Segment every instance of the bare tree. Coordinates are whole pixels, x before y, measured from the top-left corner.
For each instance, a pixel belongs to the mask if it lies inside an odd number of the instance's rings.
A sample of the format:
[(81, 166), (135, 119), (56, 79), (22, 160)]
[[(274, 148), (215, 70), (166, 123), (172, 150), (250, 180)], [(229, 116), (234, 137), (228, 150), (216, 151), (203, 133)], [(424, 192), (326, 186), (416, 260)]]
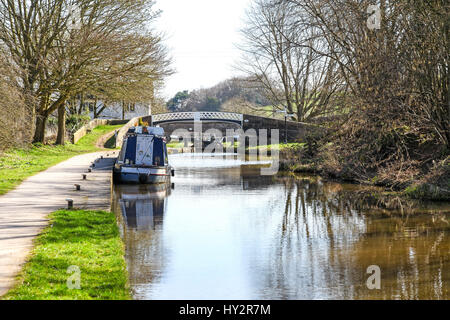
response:
[[(109, 0), (84, 0), (74, 1), (48, 0), (26, 1), (0, 0), (0, 40), (8, 49), (16, 64), (21, 67), (24, 91), (29, 92), (38, 99), (38, 104), (33, 107), (36, 126), (34, 136), (34, 142), (43, 142), (46, 121), (53, 112), (59, 109), (60, 131), (64, 131), (64, 111), (67, 100), (89, 88), (111, 85), (113, 87), (118, 83), (124, 86), (143, 89), (145, 84), (160, 80), (164, 75), (170, 72), (168, 68), (169, 62), (162, 47), (160, 37), (148, 30), (147, 26), (157, 15), (152, 10), (153, 1)], [(74, 3), (80, 10), (79, 30), (71, 28), (72, 19), (70, 7)], [(58, 136), (58, 142), (63, 143), (63, 132)]]
[(0, 48), (0, 135), (0, 152), (14, 146), (15, 147), (25, 145), (31, 141), (31, 132), (28, 128), (29, 126), (31, 113), (29, 108), (26, 103), (27, 100), (22, 91), (18, 79), (20, 72), (15, 66), (8, 55)]
[(432, 167), (435, 160), (442, 160), (449, 156), (450, 125), (449, 82), (449, 31), (450, 4), (443, 0), (418, 1), (406, 0), (356, 0), (255, 0), (248, 13), (248, 26), (243, 30), (245, 59), (241, 69), (254, 77), (256, 83), (265, 88), (275, 106), (297, 114), (297, 120), (308, 121), (323, 115), (339, 115), (338, 120), (332, 123), (334, 130), (326, 137), (332, 143), (323, 148), (324, 170), (334, 175), (366, 182), (371, 181), (398, 187), (414, 178), (420, 177)]
[(327, 57), (318, 53), (318, 47), (323, 46), (324, 41), (316, 35), (317, 31), (311, 25), (309, 16), (287, 1), (257, 0), (247, 14), (247, 25), (242, 31), (245, 43), (241, 46), (244, 56), (240, 69), (256, 80), (254, 85), (262, 86), (275, 109), (286, 108), (289, 113), (295, 113), (298, 121), (307, 121), (317, 117), (331, 114), (336, 111), (337, 105), (333, 98), (344, 88), (337, 72), (337, 64)]
[[(369, 28), (367, 23), (372, 13), (367, 9), (374, 6), (372, 1), (316, 0), (288, 0), (279, 2), (292, 4), (297, 12), (305, 12), (309, 18), (311, 27), (318, 31), (317, 35), (326, 46), (316, 52), (338, 65), (338, 72), (349, 89), (348, 98), (343, 108), (348, 116), (345, 122), (338, 125), (333, 154), (339, 157), (338, 162), (343, 164), (339, 170), (365, 181), (376, 176), (379, 181), (397, 180), (401, 183), (419, 175), (432, 160), (448, 154), (449, 143), (448, 48), (449, 4), (445, 1), (437, 0), (420, 2), (405, 0), (384, 0), (378, 2), (379, 28)], [(303, 42), (294, 42), (294, 45), (305, 46)]]

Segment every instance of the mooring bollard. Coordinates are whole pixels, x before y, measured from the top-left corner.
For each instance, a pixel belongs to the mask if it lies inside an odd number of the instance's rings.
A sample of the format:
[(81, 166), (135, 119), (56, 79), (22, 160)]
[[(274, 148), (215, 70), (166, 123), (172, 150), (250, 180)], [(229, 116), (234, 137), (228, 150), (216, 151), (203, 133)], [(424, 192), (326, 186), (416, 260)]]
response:
[(73, 199), (66, 199), (66, 200), (68, 203), (68, 209), (73, 209)]
[(81, 185), (77, 184), (74, 185), (77, 191), (80, 191), (81, 189)]
[(87, 175), (85, 174), (82, 175), (84, 181), (85, 180), (87, 179)]
[(89, 168), (88, 171), (88, 173), (91, 173), (92, 171), (93, 170)]

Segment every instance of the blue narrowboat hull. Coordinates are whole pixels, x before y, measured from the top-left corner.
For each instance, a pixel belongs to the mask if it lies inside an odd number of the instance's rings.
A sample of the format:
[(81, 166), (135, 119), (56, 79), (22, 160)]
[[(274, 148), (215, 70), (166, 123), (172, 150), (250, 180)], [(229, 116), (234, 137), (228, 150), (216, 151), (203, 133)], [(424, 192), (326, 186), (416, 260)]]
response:
[(171, 168), (168, 166), (141, 167), (131, 166), (117, 166), (114, 171), (114, 181), (117, 183), (144, 184), (156, 184), (169, 183), (171, 178)]

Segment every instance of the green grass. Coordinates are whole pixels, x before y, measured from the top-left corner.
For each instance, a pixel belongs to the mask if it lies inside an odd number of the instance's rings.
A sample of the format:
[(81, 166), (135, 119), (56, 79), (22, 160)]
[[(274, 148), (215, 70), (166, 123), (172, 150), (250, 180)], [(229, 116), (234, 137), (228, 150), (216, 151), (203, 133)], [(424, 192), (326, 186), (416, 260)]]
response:
[(170, 148), (183, 148), (184, 146), (184, 142), (171, 142), (167, 144), (167, 147)]
[[(10, 290), (2, 299), (9, 300), (122, 300), (131, 299), (128, 287), (128, 275), (124, 255), (124, 247), (119, 232), (114, 213), (101, 211), (67, 210), (61, 210), (50, 214), (51, 224), (35, 241), (35, 245), (30, 258), (19, 275), (17, 286)], [(69, 266), (77, 266), (80, 271), (80, 289), (69, 289), (67, 282), (72, 273), (68, 273)]]
[(78, 141), (78, 143), (74, 145), (71, 145), (82, 149), (91, 149), (87, 151), (97, 151), (98, 149), (95, 145), (99, 138), (100, 138), (104, 135), (115, 130), (117, 130), (123, 127), (123, 125), (105, 125), (103, 126), (99, 126), (94, 129), (88, 134)]
[(27, 149), (15, 149), (7, 152), (0, 156), (0, 195), (4, 194), (18, 186), (22, 181), (31, 176), (47, 169), (74, 156), (85, 153), (94, 152), (99, 150), (95, 145), (99, 138), (112, 131), (122, 127), (122, 125), (114, 126), (100, 126), (96, 128), (89, 134), (84, 137), (76, 144), (69, 143), (64, 146), (40, 145), (35, 145)]
[(223, 145), (226, 149), (227, 148), (233, 146), (234, 148), (238, 148), (240, 144), (240, 142), (238, 141), (234, 142), (224, 142)]
[(283, 151), (291, 150), (293, 151), (302, 149), (306, 147), (306, 143), (290, 143), (286, 144), (282, 143), (282, 144), (265, 145), (249, 148), (252, 149), (258, 149), (258, 150), (262, 149), (266, 149), (270, 151), (272, 150), (276, 150)]

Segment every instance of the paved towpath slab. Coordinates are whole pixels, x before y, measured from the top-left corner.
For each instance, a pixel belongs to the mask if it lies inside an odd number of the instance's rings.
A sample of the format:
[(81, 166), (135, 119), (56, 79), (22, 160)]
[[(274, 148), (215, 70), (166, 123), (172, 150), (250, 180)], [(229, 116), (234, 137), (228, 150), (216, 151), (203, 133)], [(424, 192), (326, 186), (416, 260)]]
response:
[[(109, 151), (76, 156), (26, 180), (14, 190), (0, 197), (0, 296), (4, 295), (13, 284), (15, 277), (25, 262), (33, 246), (33, 241), (48, 224), (47, 215), (52, 212), (67, 206), (66, 198), (73, 198), (75, 207), (85, 209), (109, 210), (111, 203), (111, 181), (112, 177), (110, 168), (114, 162), (114, 156), (118, 156), (116, 152)], [(89, 165), (98, 160), (92, 173), (88, 173)], [(75, 191), (75, 184), (81, 185), (81, 191)], [(87, 180), (83, 181), (82, 174), (87, 174)], [(100, 159), (102, 155), (105, 159)]]

